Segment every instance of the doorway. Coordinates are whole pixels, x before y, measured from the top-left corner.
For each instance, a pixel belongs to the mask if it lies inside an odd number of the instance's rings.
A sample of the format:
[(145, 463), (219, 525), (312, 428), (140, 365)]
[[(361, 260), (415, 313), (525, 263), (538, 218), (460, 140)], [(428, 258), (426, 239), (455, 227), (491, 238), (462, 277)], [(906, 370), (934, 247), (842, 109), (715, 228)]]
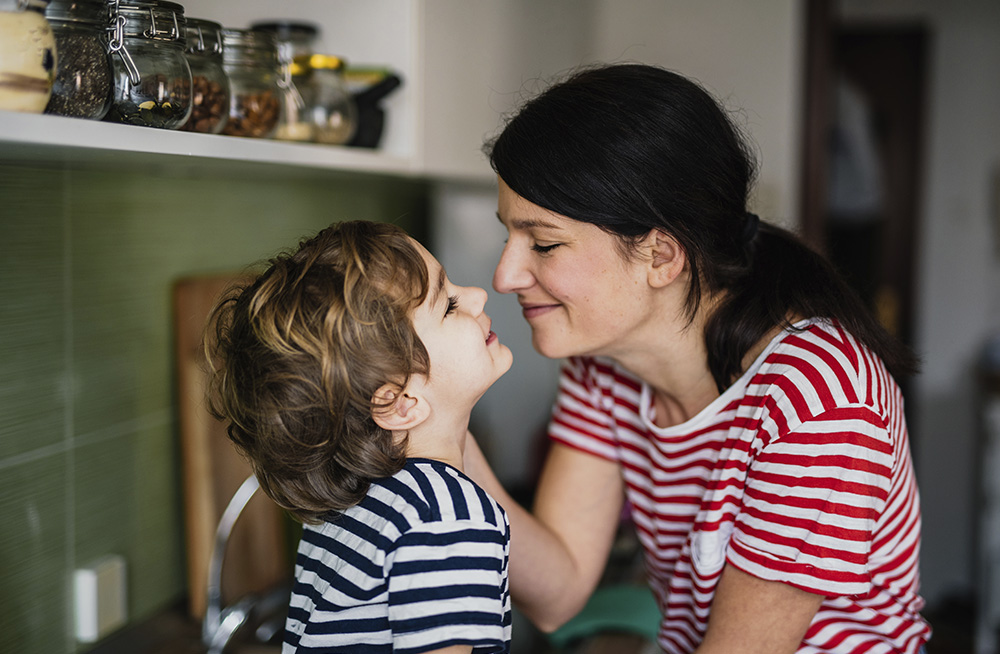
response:
[(870, 24), (845, 23), (837, 18), (835, 4), (829, 0), (812, 0), (808, 9), (805, 160), (803, 199), (803, 235), (811, 245), (828, 256), (890, 332), (912, 346), (914, 305), (914, 263), (918, 234), (927, 59), (929, 38), (926, 28), (919, 24), (880, 23)]

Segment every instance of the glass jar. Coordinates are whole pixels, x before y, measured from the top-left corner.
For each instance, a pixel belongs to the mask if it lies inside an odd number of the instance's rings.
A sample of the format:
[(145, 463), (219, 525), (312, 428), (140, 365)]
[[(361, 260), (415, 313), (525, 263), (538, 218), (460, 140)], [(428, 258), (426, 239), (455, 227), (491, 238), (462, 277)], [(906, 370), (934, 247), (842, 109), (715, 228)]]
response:
[(345, 63), (343, 59), (334, 55), (314, 54), (310, 56), (296, 58), (293, 70), (304, 72), (305, 80), (300, 74), (294, 77), (297, 86), (304, 87), (303, 91), (308, 119), (312, 126), (313, 140), (318, 143), (340, 145), (348, 143), (354, 135), (357, 122), (357, 111), (354, 100), (346, 86), (343, 77)]
[(192, 109), (190, 117), (182, 126), (181, 130), (216, 134), (221, 133), (228, 119), (230, 96), (230, 82), (223, 68), (221, 24), (201, 19), (188, 18), (186, 30), (186, 53), (192, 76)]
[(185, 20), (182, 6), (161, 0), (109, 0), (110, 37), (109, 48), (111, 54), (113, 83), (111, 107), (106, 116), (106, 121), (175, 130), (186, 121), (191, 111), (191, 72), (184, 53), (185, 41)]
[(54, 35), (44, 13), (48, 0), (0, 0), (0, 109), (4, 110), (34, 113), (43, 113), (50, 97), (57, 61)]
[(314, 140), (314, 131), (309, 115), (310, 109), (308, 105), (307, 92), (301, 85), (301, 75), (295, 73), (295, 60), (313, 55), (320, 32), (318, 27), (312, 23), (280, 21), (254, 22), (250, 29), (271, 34), (275, 39), (280, 69), (278, 83), (280, 91), (281, 114), (274, 138), (283, 140), (308, 142)]
[(228, 122), (221, 133), (229, 135), (262, 138), (270, 138), (274, 134), (280, 115), (277, 50), (274, 39), (269, 33), (259, 31), (224, 28), (222, 32), (223, 42), (223, 65), (230, 82), (231, 91)]
[(58, 54), (58, 60), (51, 96), (44, 113), (98, 120), (104, 117), (110, 106), (112, 75), (106, 40), (107, 6), (104, 0), (52, 0), (45, 12), (53, 31)]

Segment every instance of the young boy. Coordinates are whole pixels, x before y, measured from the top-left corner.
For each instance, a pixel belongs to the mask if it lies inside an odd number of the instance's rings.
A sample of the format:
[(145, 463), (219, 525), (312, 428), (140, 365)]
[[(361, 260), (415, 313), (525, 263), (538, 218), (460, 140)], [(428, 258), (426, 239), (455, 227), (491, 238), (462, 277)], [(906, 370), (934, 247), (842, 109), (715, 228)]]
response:
[(349, 222), (332, 225), (288, 254), (269, 260), (267, 269), (246, 286), (228, 293), (213, 312), (209, 356), (213, 366), (211, 404), (214, 415), (228, 422), (229, 436), (250, 461), (263, 490), (304, 524), (282, 652), (509, 652), (511, 619), (508, 583), (509, 525), (502, 507), (462, 473), (463, 448), (472, 407), (492, 383), (509, 369), (513, 356), (490, 329), (485, 290), (453, 285), (436, 259), (400, 229), (385, 223)]

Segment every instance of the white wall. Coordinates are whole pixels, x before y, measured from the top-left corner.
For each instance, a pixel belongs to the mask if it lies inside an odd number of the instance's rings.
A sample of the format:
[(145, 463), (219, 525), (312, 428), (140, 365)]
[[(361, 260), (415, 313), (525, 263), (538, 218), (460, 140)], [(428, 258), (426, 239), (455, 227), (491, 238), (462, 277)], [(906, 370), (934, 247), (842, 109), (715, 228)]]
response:
[(996, 181), (992, 178), (1000, 163), (1000, 4), (993, 0), (963, 0), (949, 2), (893, 1), (843, 3), (843, 17), (852, 20), (923, 20), (931, 34), (925, 167), (917, 266), (916, 346), (924, 362), (910, 402), (916, 407), (912, 428), (924, 517), (922, 573), (924, 595), (931, 604), (954, 592), (967, 592), (978, 581), (974, 566), (976, 445), (977, 417), (974, 368), (986, 339), (1000, 334), (1000, 257), (997, 247)]
[(760, 172), (754, 205), (763, 219), (796, 228), (799, 192), (798, 171), (801, 138), (803, 42), (802, 36), (804, 3), (793, 0), (704, 0), (697, 2), (681, 0), (596, 0), (594, 40), (584, 55), (589, 60), (633, 60), (658, 64), (698, 80), (735, 112), (736, 123), (743, 125), (759, 149)]

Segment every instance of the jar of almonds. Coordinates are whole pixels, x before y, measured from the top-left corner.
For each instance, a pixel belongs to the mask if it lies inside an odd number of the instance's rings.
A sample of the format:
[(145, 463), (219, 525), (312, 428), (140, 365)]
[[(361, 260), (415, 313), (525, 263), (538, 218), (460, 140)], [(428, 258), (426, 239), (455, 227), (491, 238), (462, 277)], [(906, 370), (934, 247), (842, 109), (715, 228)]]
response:
[(181, 130), (216, 134), (221, 133), (229, 118), (230, 86), (228, 77), (223, 68), (222, 45), (222, 25), (202, 19), (188, 18), (186, 30), (187, 34), (186, 54), (192, 75), (192, 112), (187, 122), (182, 125)]
[(191, 111), (191, 72), (184, 53), (186, 40), (184, 11), (181, 5), (163, 0), (109, 0), (110, 36), (109, 44), (113, 74), (112, 105), (104, 120), (115, 122), (168, 129), (176, 129), (186, 121)]
[(272, 35), (262, 31), (224, 28), (222, 32), (224, 69), (229, 79), (231, 90), (228, 121), (222, 133), (228, 135), (261, 138), (269, 138), (274, 135), (280, 116), (279, 89), (279, 72), (276, 43)]

